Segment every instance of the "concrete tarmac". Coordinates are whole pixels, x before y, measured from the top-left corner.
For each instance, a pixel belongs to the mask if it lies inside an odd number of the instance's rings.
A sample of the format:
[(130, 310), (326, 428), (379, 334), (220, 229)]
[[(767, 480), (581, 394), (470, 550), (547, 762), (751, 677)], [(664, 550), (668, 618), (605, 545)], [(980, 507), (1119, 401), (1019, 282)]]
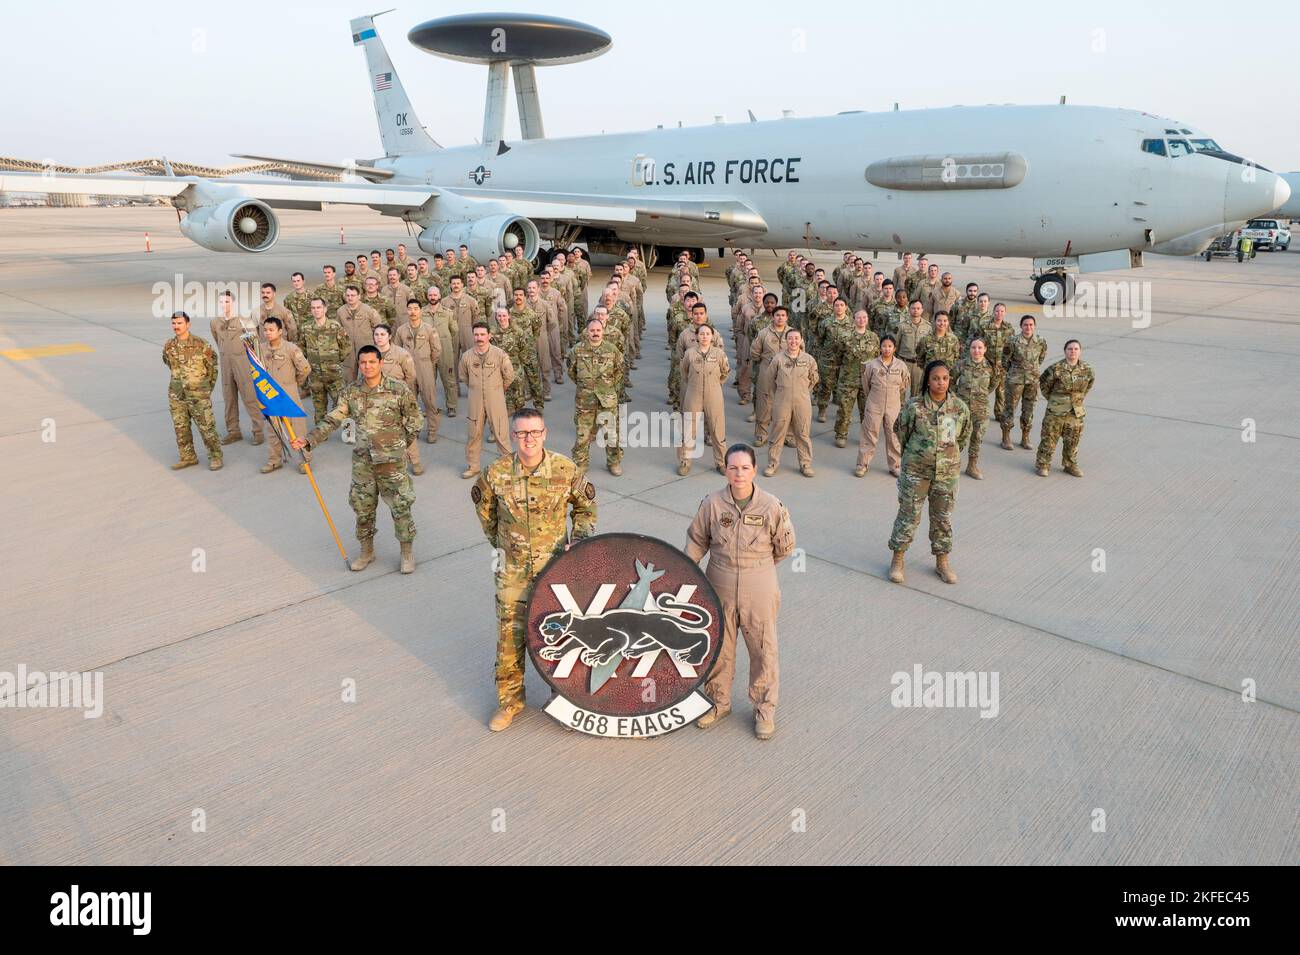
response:
[[(886, 580), (896, 489), (880, 454), (865, 479), (852, 477), (857, 444), (836, 450), (830, 423), (815, 426), (815, 479), (800, 477), (791, 448), (777, 477), (758, 482), (789, 506), (802, 552), (781, 567), (781, 698), (774, 741), (756, 742), (743, 681), (730, 720), (645, 741), (608, 741), (567, 732), (539, 710), (549, 690), (529, 667), (529, 708), (506, 733), (489, 734), (495, 637), (491, 558), (463, 481), (465, 418), (447, 419), (416, 483), (416, 575), (400, 576), (389, 516), (381, 505), (376, 564), (355, 575), (343, 567), (304, 477), (290, 467), (263, 477), (266, 447), (227, 446), (223, 472), (167, 470), (176, 457), (160, 353), (171, 332), (154, 283), (274, 280), (284, 293), (296, 268), (316, 284), (322, 265), (403, 240), (401, 225), (360, 209), (281, 214), (281, 241), (267, 255), (213, 255), (181, 237), (170, 208), (0, 210), (0, 568), (0, 669), (102, 671), (103, 716), (68, 708), (0, 707), (0, 862), (7, 864), (401, 863), (847, 863), (1294, 864), (1300, 861), (1300, 518), (1300, 254), (1262, 253), (1251, 263), (1148, 257), (1146, 269), (1094, 278), (1148, 284), (1151, 318), (1046, 317), (1029, 296), (1028, 261), (937, 259), (961, 287), (972, 278), (1018, 316), (1036, 314), (1052, 362), (1075, 336), (1096, 373), (1080, 458), (1085, 478), (1034, 476), (1032, 451), (999, 449), (996, 425), (986, 434), (981, 483), (963, 477), (954, 520), (956, 587), (935, 577), (922, 522), (903, 588)], [(704, 462), (679, 479), (673, 449), (630, 449), (617, 479), (592, 449), (601, 531), (640, 531), (680, 545), (699, 500), (723, 482)], [(893, 707), (891, 676), (923, 670), (998, 673), (999, 709)], [(667, 411), (661, 269), (651, 275), (644, 353), (632, 380), (634, 409)], [(315, 456), (320, 486), (352, 552), (347, 450), (334, 440)], [(573, 385), (563, 384), (548, 407), (549, 448), (570, 453)], [(703, 285), (714, 320), (728, 324), (723, 259), (709, 258)], [(727, 440), (753, 438), (728, 383)], [(772, 289), (778, 256), (756, 253)], [(840, 255), (818, 254), (829, 273)], [(208, 314), (192, 327), (208, 339)]]

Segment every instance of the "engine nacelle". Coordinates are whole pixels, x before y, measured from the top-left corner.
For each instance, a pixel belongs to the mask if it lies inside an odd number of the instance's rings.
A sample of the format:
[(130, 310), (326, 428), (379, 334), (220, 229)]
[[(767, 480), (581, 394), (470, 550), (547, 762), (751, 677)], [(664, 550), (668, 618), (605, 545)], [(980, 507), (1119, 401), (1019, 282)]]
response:
[(271, 209), (260, 201), (242, 198), (233, 198), (216, 204), (202, 206), (188, 213), (179, 225), (180, 230), (187, 238), (208, 250), (222, 252), (265, 252), (274, 245), (278, 237), (278, 223)]
[(506, 212), (466, 221), (448, 222), (434, 221), (419, 234), (417, 242), (422, 251), (431, 254), (439, 254), (450, 248), (459, 250), (459, 245), (466, 245), (474, 259), (480, 262), (506, 254), (513, 255), (515, 247), (522, 246), (525, 258), (533, 260), (540, 248), (540, 236), (537, 228), (529, 219)]

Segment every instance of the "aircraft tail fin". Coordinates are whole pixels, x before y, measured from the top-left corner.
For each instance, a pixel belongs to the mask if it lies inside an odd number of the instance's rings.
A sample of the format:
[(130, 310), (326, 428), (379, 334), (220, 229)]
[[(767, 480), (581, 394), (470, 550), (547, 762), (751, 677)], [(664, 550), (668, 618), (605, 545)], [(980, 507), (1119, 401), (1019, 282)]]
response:
[(374, 19), (379, 13), (350, 20), (350, 26), (354, 45), (362, 45), (366, 57), (368, 77), (372, 92), (381, 139), (386, 155), (390, 157), (442, 148), (425, 130), (414, 110), (374, 24)]

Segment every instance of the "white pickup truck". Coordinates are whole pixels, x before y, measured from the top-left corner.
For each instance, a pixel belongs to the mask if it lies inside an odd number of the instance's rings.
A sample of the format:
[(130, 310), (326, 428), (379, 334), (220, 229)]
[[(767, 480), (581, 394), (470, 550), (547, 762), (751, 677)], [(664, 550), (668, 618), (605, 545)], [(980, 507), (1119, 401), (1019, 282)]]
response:
[(1272, 218), (1251, 219), (1237, 234), (1236, 239), (1246, 238), (1251, 239), (1258, 250), (1285, 251), (1290, 247), (1291, 235), (1288, 227), (1283, 225), (1280, 220)]

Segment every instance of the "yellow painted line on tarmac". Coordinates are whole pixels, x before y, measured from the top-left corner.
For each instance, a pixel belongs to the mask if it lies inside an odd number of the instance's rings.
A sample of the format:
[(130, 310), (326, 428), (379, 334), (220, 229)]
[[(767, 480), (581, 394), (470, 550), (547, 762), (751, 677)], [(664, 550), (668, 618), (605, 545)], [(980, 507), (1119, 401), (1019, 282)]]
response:
[(81, 353), (93, 352), (94, 348), (84, 343), (68, 343), (62, 344), (4, 350), (0, 350), (0, 354), (13, 362)]

